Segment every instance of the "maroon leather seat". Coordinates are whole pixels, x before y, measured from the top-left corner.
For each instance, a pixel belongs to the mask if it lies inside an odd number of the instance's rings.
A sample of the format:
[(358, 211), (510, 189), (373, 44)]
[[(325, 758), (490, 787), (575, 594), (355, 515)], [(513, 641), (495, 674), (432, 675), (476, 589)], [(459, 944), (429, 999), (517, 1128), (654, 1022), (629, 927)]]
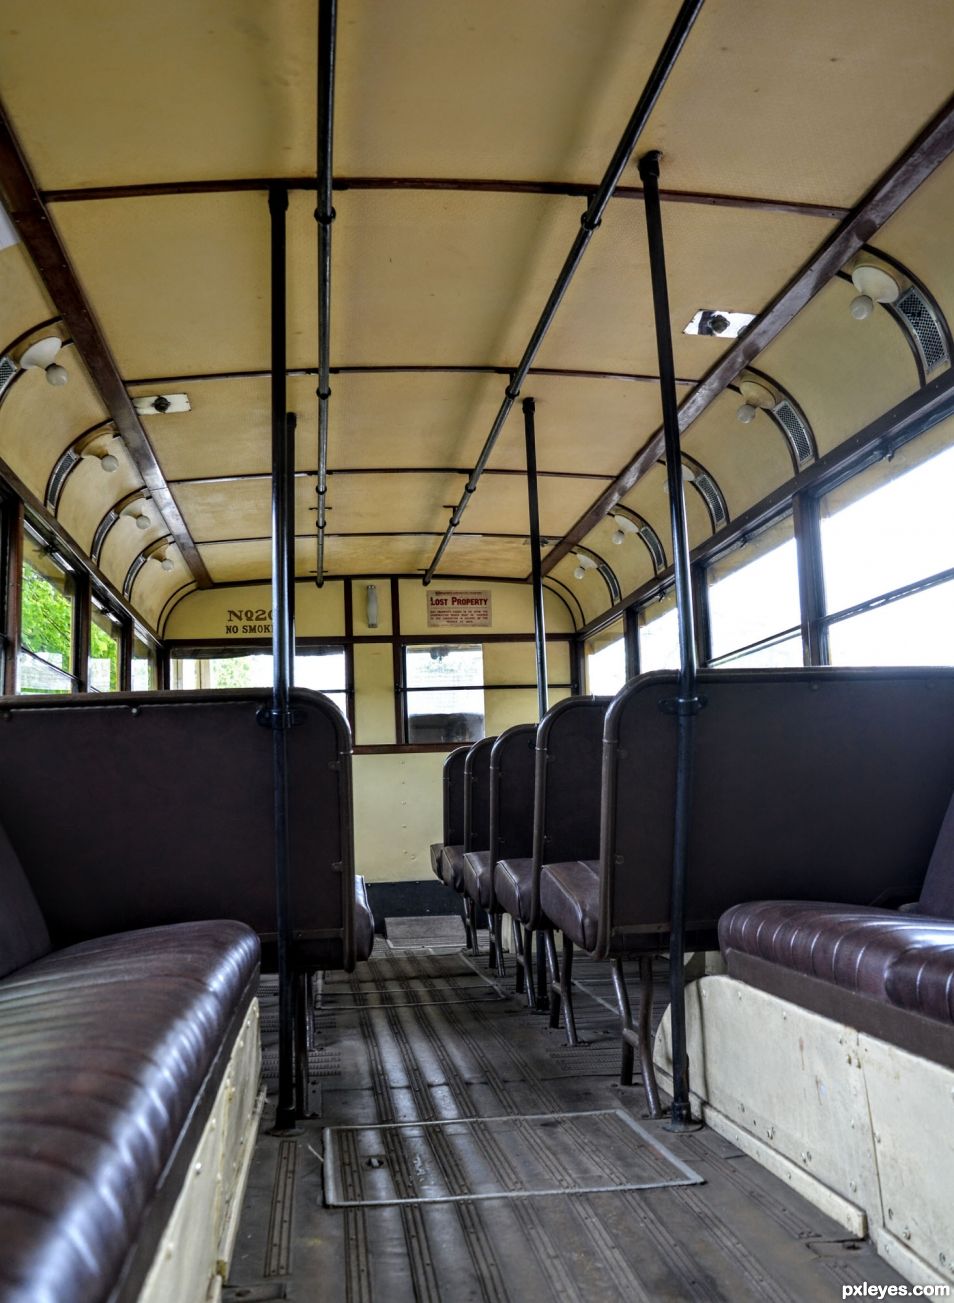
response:
[(529, 925), (533, 918), (533, 859), (529, 857), (498, 860), (494, 870), (494, 891), (499, 908), (523, 925)]
[(444, 845), (441, 861), (442, 867), (442, 878), (445, 884), (451, 887), (459, 893), (462, 889), (462, 880), (464, 860), (464, 850), (462, 845)]
[(239, 922), (183, 923), (109, 936), (45, 955), (4, 978), (0, 990), (0, 1296), (13, 1299), (69, 1299), (71, 1303), (99, 1303), (112, 1295), (119, 1281), (141, 1280), (150, 1262), (256, 988), (260, 947), (255, 933)]
[(442, 878), (441, 869), (441, 860), (443, 848), (443, 843), (439, 842), (430, 845), (429, 850), (430, 862), (432, 870), (438, 878)]
[(599, 860), (574, 860), (553, 864), (546, 864), (542, 867), (540, 886), (542, 912), (555, 927), (575, 944), (590, 952), (596, 948), (600, 886)]
[(486, 850), (465, 853), (461, 875), (462, 891), (481, 908), (486, 910), (490, 908), (492, 899), (493, 869), (490, 852)]
[(898, 956), (891, 966), (886, 982), (886, 989), (889, 999), (898, 1007), (942, 1021), (954, 1024), (954, 924), (948, 924), (948, 940), (923, 948), (910, 949)]

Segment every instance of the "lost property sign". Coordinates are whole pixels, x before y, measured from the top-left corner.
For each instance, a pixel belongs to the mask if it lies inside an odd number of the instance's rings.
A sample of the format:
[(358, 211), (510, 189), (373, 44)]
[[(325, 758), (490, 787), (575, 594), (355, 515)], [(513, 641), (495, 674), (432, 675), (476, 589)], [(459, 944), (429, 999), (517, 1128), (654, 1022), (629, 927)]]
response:
[(435, 591), (429, 590), (427, 594), (427, 627), (450, 626), (491, 627), (491, 594), (489, 590), (441, 590)]

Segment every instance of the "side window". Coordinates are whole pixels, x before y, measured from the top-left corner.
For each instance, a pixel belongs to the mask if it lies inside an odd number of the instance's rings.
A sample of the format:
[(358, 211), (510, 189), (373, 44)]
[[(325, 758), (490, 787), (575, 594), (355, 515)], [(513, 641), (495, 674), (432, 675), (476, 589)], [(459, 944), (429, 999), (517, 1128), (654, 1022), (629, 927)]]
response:
[(485, 728), (483, 649), (480, 645), (443, 645), (405, 646), (404, 651), (407, 728), (407, 740), (411, 743), (465, 742), (482, 738)]
[(792, 516), (788, 515), (749, 540), (742, 546), (708, 566), (706, 574), (712, 665), (778, 668), (800, 666), (803, 662), (797, 556)]
[(614, 696), (626, 683), (626, 659), (625, 628), (623, 620), (618, 620), (587, 639), (584, 647), (586, 680), (586, 691), (592, 694)]
[(66, 566), (32, 531), (24, 529), (21, 587), (21, 634), (17, 670), (17, 692), (22, 693), (56, 692), (69, 693), (74, 688), (73, 637), (75, 607), (73, 578)]

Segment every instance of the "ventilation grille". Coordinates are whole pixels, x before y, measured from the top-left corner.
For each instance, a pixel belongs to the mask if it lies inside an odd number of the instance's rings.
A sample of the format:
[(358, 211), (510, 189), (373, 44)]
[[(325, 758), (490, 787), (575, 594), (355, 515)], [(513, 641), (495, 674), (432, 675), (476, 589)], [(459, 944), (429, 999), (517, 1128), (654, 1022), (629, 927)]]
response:
[(142, 552), (133, 561), (130, 567), (123, 585), (123, 595), (128, 601), (136, 578), (148, 559), (146, 553)]
[(722, 494), (712, 477), (706, 471), (696, 470), (693, 482), (705, 501), (712, 520), (713, 528), (717, 529), (728, 522), (728, 511)]
[(803, 417), (788, 400), (784, 399), (772, 410), (789, 444), (798, 467), (800, 468), (815, 459), (816, 451), (812, 433)]
[(944, 336), (931, 305), (916, 286), (912, 285), (898, 299), (894, 306), (897, 313), (904, 321), (917, 347), (926, 373), (929, 373), (948, 361), (948, 352)]
[(80, 459), (75, 450), (71, 447), (59, 458), (51, 473), (48, 485), (46, 503), (47, 507), (55, 513), (58, 507), (60, 497), (66, 480), (71, 471)]
[(0, 394), (1, 396), (16, 374), (18, 370), (17, 364), (9, 357), (5, 355), (0, 358)]
[(637, 530), (650, 552), (654, 567), (657, 573), (665, 568), (666, 560), (662, 544), (656, 532), (649, 525), (643, 525)]

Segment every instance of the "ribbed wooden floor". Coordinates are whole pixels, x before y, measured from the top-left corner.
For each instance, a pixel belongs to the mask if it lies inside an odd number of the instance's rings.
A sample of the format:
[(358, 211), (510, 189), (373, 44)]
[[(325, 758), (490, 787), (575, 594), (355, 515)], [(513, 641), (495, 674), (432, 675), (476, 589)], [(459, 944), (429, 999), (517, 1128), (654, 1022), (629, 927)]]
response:
[[(495, 988), (482, 965), (459, 955), (404, 954), (392, 957), (380, 942), (377, 955), (350, 977), (336, 976), (325, 983), (317, 1016), (322, 1117), (306, 1123), (297, 1140), (259, 1138), (226, 1300), (349, 1303), (499, 1303), (612, 1303), (645, 1300), (762, 1300), (830, 1303), (846, 1284), (901, 1282), (866, 1243), (858, 1242), (711, 1130), (676, 1138), (643, 1117), (642, 1090), (617, 1086), (618, 1044), (607, 968), (578, 962), (577, 1022), (588, 1043), (574, 1050), (512, 994), (511, 976)], [(586, 1112), (625, 1108), (706, 1184), (610, 1193), (351, 1208), (323, 1206), (323, 1129), (332, 1126)], [(385, 1174), (398, 1194), (413, 1195), (419, 1182), (406, 1148), (395, 1143), (396, 1132), (377, 1133), (375, 1142), (387, 1150), (364, 1165), (392, 1170), (350, 1177), (349, 1199), (381, 1188), (377, 1176)], [(490, 1123), (474, 1141), (474, 1163), (483, 1181), (518, 1182), (522, 1151), (514, 1147), (512, 1123), (499, 1134)], [(459, 1136), (454, 1145), (436, 1144), (435, 1162), (449, 1188), (468, 1189)], [(598, 1160), (610, 1184), (626, 1183), (640, 1167), (623, 1137), (617, 1152)], [(557, 1183), (566, 1179), (556, 1158), (544, 1157)]]

